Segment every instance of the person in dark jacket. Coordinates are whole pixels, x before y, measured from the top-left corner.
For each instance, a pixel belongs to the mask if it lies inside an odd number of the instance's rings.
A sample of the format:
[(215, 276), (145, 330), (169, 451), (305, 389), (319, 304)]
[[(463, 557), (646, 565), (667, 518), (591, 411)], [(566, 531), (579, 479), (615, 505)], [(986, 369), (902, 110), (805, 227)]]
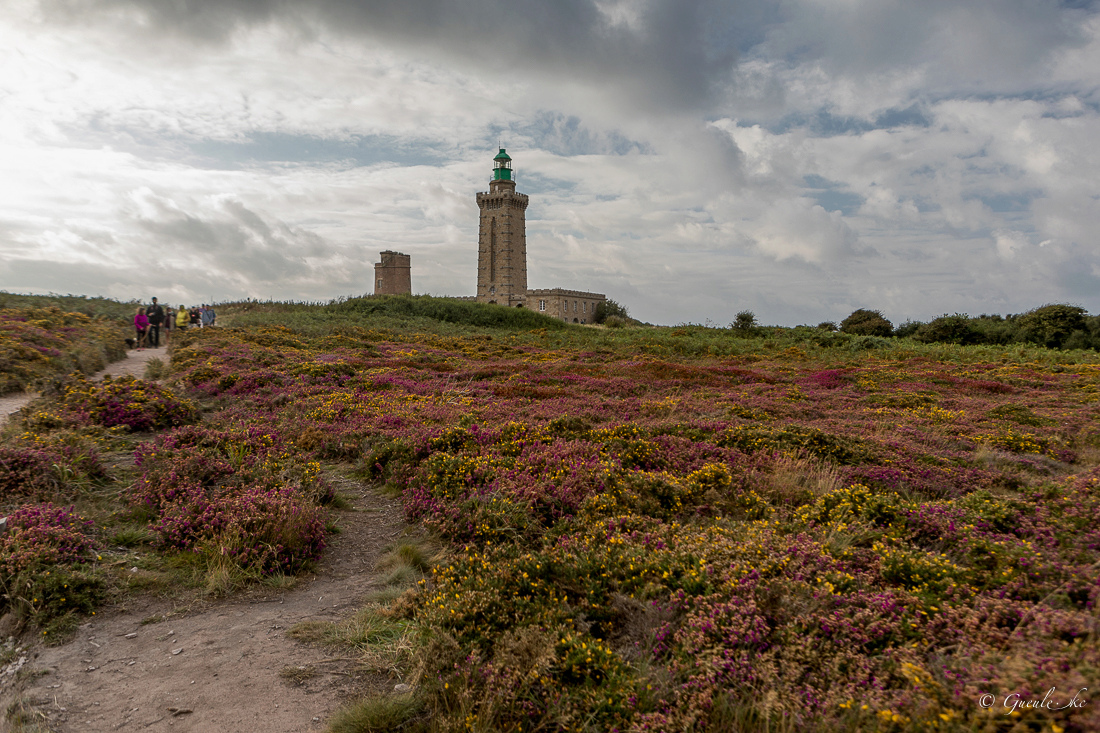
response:
[(149, 322), (149, 330), (147, 336), (147, 340), (153, 348), (159, 348), (160, 329), (164, 322), (165, 315), (163, 307), (159, 305), (156, 297), (152, 297), (152, 305), (145, 311)]

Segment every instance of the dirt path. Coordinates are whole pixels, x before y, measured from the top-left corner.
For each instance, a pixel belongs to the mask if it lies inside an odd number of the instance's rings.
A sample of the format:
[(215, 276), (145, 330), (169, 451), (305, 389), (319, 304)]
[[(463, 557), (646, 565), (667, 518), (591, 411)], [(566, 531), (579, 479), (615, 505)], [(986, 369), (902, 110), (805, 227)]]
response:
[[(151, 348), (140, 351), (130, 350), (126, 352), (126, 358), (111, 364), (106, 368), (96, 373), (93, 377), (98, 379), (105, 375), (118, 376), (126, 374), (141, 377), (144, 373), (146, 362), (155, 357), (167, 362), (168, 358), (166, 345), (158, 348)], [(35, 392), (24, 392), (0, 397), (0, 427), (6, 422), (10, 414), (16, 412), (38, 396)]]
[[(45, 717), (50, 729), (62, 733), (98, 733), (102, 731), (184, 731), (230, 733), (294, 733), (324, 730), (328, 716), (366, 682), (358, 676), (353, 659), (288, 639), (285, 631), (302, 620), (335, 620), (348, 616), (367, 592), (382, 585), (375, 568), (385, 548), (407, 530), (399, 502), (379, 495), (359, 483), (347, 480), (339, 487), (354, 509), (336, 513), (342, 532), (334, 536), (319, 572), (289, 591), (260, 590), (191, 613), (166, 601), (136, 601), (132, 609), (102, 611), (100, 616), (80, 628), (75, 639), (59, 647), (36, 649), (25, 665), (22, 699)], [(281, 670), (312, 668), (315, 675), (300, 684), (279, 677)], [(9, 691), (2, 701), (5, 708), (14, 695)], [(167, 616), (159, 624), (146, 621)]]
[[(303, 620), (336, 620), (350, 615), (368, 592), (382, 585), (376, 567), (386, 548), (408, 530), (399, 501), (381, 495), (357, 481), (334, 480), (353, 508), (334, 513), (341, 532), (332, 536), (319, 570), (290, 590), (259, 588), (227, 600), (203, 603), (201, 608), (181, 606), (182, 601), (143, 598), (127, 600), (124, 607), (102, 609), (97, 617), (79, 628), (74, 640), (56, 647), (33, 646), (26, 654), (20, 673), (0, 674), (0, 730), (5, 730), (4, 712), (13, 700), (20, 699), (49, 730), (59, 733), (95, 733), (110, 731), (183, 731), (229, 733), (300, 733), (325, 730), (327, 718), (353, 693), (368, 684), (357, 672), (354, 660), (288, 639), (286, 630)], [(94, 376), (141, 375), (149, 358), (168, 359), (164, 347), (133, 352)], [(36, 396), (24, 394), (0, 399), (0, 423)], [(312, 670), (313, 675), (299, 684), (279, 676), (285, 668)]]

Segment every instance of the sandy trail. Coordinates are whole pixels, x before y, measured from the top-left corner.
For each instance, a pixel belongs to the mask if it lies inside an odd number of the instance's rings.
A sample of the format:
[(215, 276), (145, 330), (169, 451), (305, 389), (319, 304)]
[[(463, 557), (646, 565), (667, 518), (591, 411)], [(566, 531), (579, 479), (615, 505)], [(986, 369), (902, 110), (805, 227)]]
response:
[[(95, 618), (81, 626), (72, 641), (56, 647), (31, 646), (20, 674), (0, 675), (0, 730), (5, 729), (4, 712), (12, 701), (20, 697), (49, 729), (58, 733), (95, 733), (110, 731), (183, 731), (229, 733), (300, 733), (325, 730), (327, 718), (354, 693), (379, 682), (360, 675), (354, 659), (288, 639), (286, 630), (302, 620), (336, 620), (350, 615), (370, 590), (383, 585), (376, 568), (386, 548), (408, 530), (399, 500), (384, 497), (358, 481), (331, 477), (353, 508), (333, 513), (342, 531), (332, 537), (317, 573), (282, 591), (262, 586), (224, 601), (200, 602), (201, 608), (179, 607), (182, 602), (159, 598), (127, 599), (122, 607), (102, 609)], [(142, 374), (149, 358), (168, 358), (163, 348), (135, 351), (96, 375)], [(279, 677), (284, 668), (312, 668), (315, 674), (299, 684)], [(22, 405), (5, 398), (0, 421), (34, 397), (20, 394)]]
[[(149, 348), (141, 351), (133, 350), (126, 351), (126, 358), (113, 363), (95, 374), (94, 378), (98, 379), (105, 375), (117, 376), (126, 375), (132, 375), (140, 378), (144, 373), (146, 362), (154, 358), (158, 358), (167, 363), (168, 359), (167, 347), (162, 345), (158, 348)], [(0, 427), (6, 422), (11, 414), (21, 409), (39, 395), (33, 392), (23, 392), (0, 397)]]
[[(383, 550), (407, 530), (399, 501), (382, 497), (357, 482), (345, 481), (339, 489), (353, 504), (353, 510), (335, 513), (343, 532), (334, 536), (319, 572), (288, 591), (256, 590), (191, 613), (166, 601), (137, 600), (130, 609), (104, 609), (94, 620), (81, 626), (73, 640), (59, 647), (38, 647), (24, 667), (33, 674), (23, 682), (21, 696), (45, 718), (51, 730), (63, 733), (122, 731), (184, 731), (230, 733), (300, 733), (324, 730), (328, 718), (350, 695), (368, 685), (349, 655), (296, 642), (285, 635), (290, 627), (303, 620), (336, 620), (350, 615), (370, 589), (382, 586), (375, 568)], [(312, 667), (315, 675), (300, 684), (279, 677), (281, 670)], [(11, 690), (0, 696), (5, 707), (15, 693)]]

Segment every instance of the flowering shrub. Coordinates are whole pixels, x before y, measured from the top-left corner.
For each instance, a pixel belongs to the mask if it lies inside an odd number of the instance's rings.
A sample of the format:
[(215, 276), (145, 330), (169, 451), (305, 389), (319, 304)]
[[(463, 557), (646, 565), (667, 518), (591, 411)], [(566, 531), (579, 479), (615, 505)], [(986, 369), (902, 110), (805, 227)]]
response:
[(12, 611), (16, 618), (28, 621), (43, 629), (46, 637), (74, 626), (78, 615), (92, 613), (106, 598), (106, 583), (92, 567), (100, 557), (96, 554), (97, 542), (92, 535), (93, 523), (69, 509), (48, 503), (21, 506), (9, 515), (7, 532), (0, 536), (0, 612)]
[(53, 444), (41, 448), (0, 446), (0, 501), (16, 496), (38, 499), (47, 499), (66, 492), (67, 484), (77, 479), (98, 479), (106, 476), (106, 471), (101, 462), (98, 453), (93, 449), (63, 444)]
[(176, 397), (172, 393), (158, 385), (128, 376), (113, 378), (106, 376), (98, 384), (81, 378), (74, 378), (64, 385), (61, 403), (65, 409), (80, 417), (79, 422), (100, 425), (106, 427), (122, 426), (136, 432), (168, 428), (194, 422), (198, 416), (198, 411), (191, 402)]
[[(1094, 686), (1100, 651), (1095, 635), (1100, 579), (1100, 478), (1095, 467), (1094, 415), (1100, 367), (1016, 362), (1013, 355), (944, 346), (954, 363), (898, 350), (881, 338), (868, 350), (848, 337), (791, 342), (709, 335), (701, 327), (460, 335), (388, 331), (341, 324), (330, 333), (274, 327), (189, 330), (174, 337), (171, 379), (217, 406), (200, 425), (175, 425), (136, 451), (139, 476), (128, 496), (166, 551), (196, 554), (264, 573), (299, 570), (324, 549), (324, 503), (333, 497), (317, 461), (342, 459), (400, 491), (406, 514), (451, 543), (451, 554), (401, 607), (423, 631), (419, 690), (442, 729), (648, 731), (801, 728), (808, 730), (996, 730), (999, 722), (977, 707), (979, 695)], [(40, 410), (42, 431), (93, 420), (103, 387), (76, 386), (72, 404)], [(1100, 727), (1094, 708), (1029, 711), (1011, 718), (1031, 729), (1079, 731)], [(139, 415), (163, 398), (130, 382), (117, 398)]]
[(196, 487), (165, 506), (152, 528), (159, 536), (164, 545), (177, 549), (192, 549), (202, 553), (226, 558), (240, 567), (268, 574), (277, 572), (298, 573), (310, 562), (318, 560), (325, 546), (325, 525), (323, 513), (289, 488), (274, 489), (262, 487), (251, 487), (212, 498)]
[[(191, 549), (229, 535), (230, 502), (253, 496), (284, 496), (258, 463), (294, 464), (274, 446), (294, 446), (302, 455), (358, 461), (358, 470), (400, 488), (407, 515), (453, 543), (453, 557), (422, 584), (410, 613), (434, 644), (423, 652), (422, 687), (429, 708), (442, 727), (491, 729), (730, 730), (759, 728), (769, 720), (809, 729), (966, 730), (987, 725), (978, 695), (1088, 686), (1100, 652), (1093, 635), (1100, 574), (1100, 538), (1090, 518), (1100, 509), (1097, 480), (1088, 466), (1072, 466), (1089, 428), (1096, 381), (1092, 365), (1057, 372), (1034, 364), (943, 362), (887, 354), (885, 349), (830, 352), (834, 345), (758, 346), (764, 353), (721, 358), (685, 348), (695, 333), (687, 327), (655, 340), (638, 330), (602, 336), (631, 346), (574, 347), (566, 336), (447, 336), (362, 330), (340, 340), (279, 330), (187, 332), (172, 370), (199, 395), (248, 397), (228, 403), (215, 420), (272, 437), (246, 440), (257, 462), (238, 454), (239, 428), (182, 428), (140, 458), (146, 475), (136, 488), (166, 544)], [(1029, 711), (1029, 725), (1082, 730), (1100, 721), (1085, 711)]]
[(49, 503), (38, 505), (25, 505), (8, 516), (8, 531), (0, 537), (0, 566), (6, 573), (13, 574), (29, 569), (53, 565), (86, 562), (94, 559), (95, 542), (89, 533), (93, 523), (77, 515), (73, 511)]
[(141, 447), (135, 456), (143, 474), (131, 493), (131, 502), (151, 518), (151, 526), (163, 547), (227, 559), (239, 567), (264, 573), (297, 572), (320, 557), (325, 545), (325, 513), (319, 505), (334, 497), (334, 490), (321, 476), (317, 462), (302, 463), (290, 456), (277, 435), (260, 429), (216, 430), (185, 426)]
[(39, 308), (0, 307), (0, 394), (26, 389), (44, 378), (63, 375), (75, 370), (90, 374), (104, 367), (107, 362), (122, 358), (125, 354), (124, 338), (130, 334), (121, 321), (98, 319), (79, 313), (66, 312), (57, 307)]

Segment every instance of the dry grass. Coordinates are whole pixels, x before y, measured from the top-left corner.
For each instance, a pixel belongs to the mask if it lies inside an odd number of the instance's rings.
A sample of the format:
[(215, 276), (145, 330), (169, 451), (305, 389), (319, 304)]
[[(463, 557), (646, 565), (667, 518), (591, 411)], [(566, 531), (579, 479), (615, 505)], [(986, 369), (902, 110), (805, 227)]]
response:
[(329, 733), (377, 733), (425, 731), (429, 729), (423, 713), (423, 703), (413, 694), (406, 694), (371, 698), (366, 699), (344, 708), (334, 715), (329, 724)]
[(279, 674), (280, 678), (299, 685), (310, 679), (315, 678), (318, 674), (313, 664), (304, 666), (287, 666), (282, 669)]
[(412, 586), (429, 572), (430, 568), (442, 560), (444, 556), (439, 543), (422, 537), (404, 537), (388, 547), (385, 554), (379, 564), (378, 570), (388, 571), (385, 581), (387, 585), (402, 588)]
[(24, 698), (20, 697), (13, 701), (7, 708), (5, 717), (10, 733), (51, 733), (48, 717), (45, 713), (37, 709), (34, 705)]
[(1093, 445), (1083, 445), (1077, 449), (1077, 464), (1084, 467), (1090, 467), (1100, 465), (1100, 447)]
[(329, 647), (355, 650), (361, 655), (360, 664), (364, 670), (391, 674), (402, 680), (409, 675), (413, 660), (412, 654), (416, 632), (415, 626), (408, 620), (395, 617), (388, 606), (372, 602), (360, 610), (354, 616), (339, 622), (306, 621), (293, 626), (288, 633), (292, 638), (307, 642), (322, 644)]
[(839, 469), (835, 465), (805, 456), (784, 456), (777, 461), (769, 478), (768, 498), (777, 503), (800, 505), (810, 503), (819, 497), (842, 487), (842, 483)]

